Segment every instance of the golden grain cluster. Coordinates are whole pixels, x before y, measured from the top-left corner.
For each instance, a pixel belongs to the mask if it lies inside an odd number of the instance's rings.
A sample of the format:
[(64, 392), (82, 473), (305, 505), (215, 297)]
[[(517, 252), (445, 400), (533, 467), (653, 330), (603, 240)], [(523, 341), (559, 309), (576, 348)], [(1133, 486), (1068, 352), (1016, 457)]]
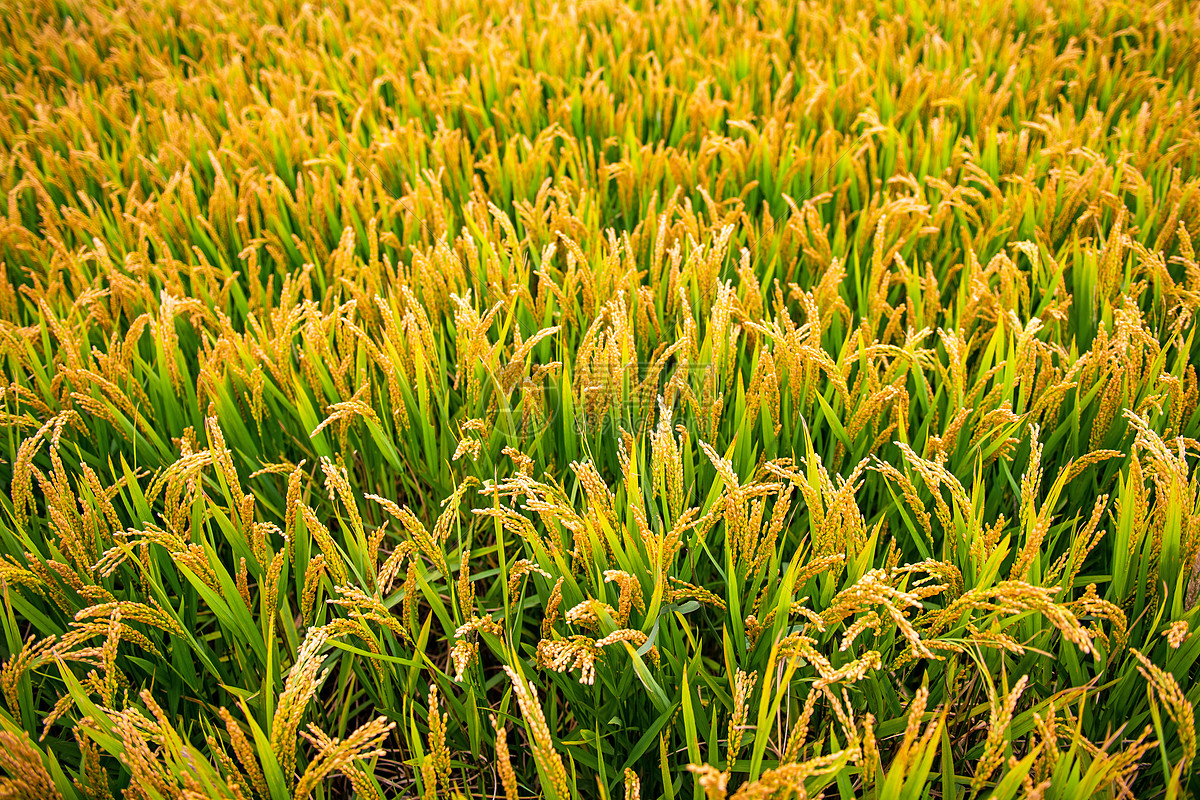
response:
[(1200, 620), (1200, 342), (1200, 14), (1184, 0), (924, 0), (479, 2), (20, 0), (0, 18), (0, 798), (280, 800), (341, 797), (684, 799), (1184, 798), (1200, 794), (1195, 720)]

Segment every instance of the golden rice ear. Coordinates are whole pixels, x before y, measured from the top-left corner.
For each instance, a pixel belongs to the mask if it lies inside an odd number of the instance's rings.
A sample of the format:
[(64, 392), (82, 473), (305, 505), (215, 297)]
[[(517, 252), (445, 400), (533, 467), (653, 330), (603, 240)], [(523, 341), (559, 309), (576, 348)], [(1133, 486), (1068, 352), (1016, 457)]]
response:
[(0, 732), (0, 765), (8, 775), (0, 781), (0, 787), (13, 797), (39, 798), (37, 800), (61, 800), (62, 796), (54, 784), (41, 755), (25, 732), (16, 733), (6, 730)]
[(624, 771), (625, 800), (640, 800), (641, 788), (641, 781), (635, 772), (627, 767)]
[(697, 775), (700, 785), (704, 789), (707, 800), (723, 800), (727, 795), (726, 788), (729, 776), (728, 772), (722, 772), (708, 764), (699, 765), (693, 764), (688, 764), (687, 770)]
[(505, 666), (504, 670), (508, 674), (524, 720), (532, 739), (531, 743), (534, 757), (550, 784), (549, 789), (561, 800), (571, 797), (568, 788), (567, 776), (561, 757), (556, 749), (541, 706), (538, 700), (538, 694), (535, 687), (527, 685), (521, 676), (509, 666)]
[(1012, 724), (1017, 704), (1029, 683), (1029, 675), (1022, 675), (1008, 693), (1003, 702), (994, 694), (989, 698), (991, 707), (988, 731), (984, 752), (978, 764), (972, 783), (973, 790), (983, 786), (991, 776), (1004, 762), (1004, 746), (1011, 739), (1010, 728)]
[(758, 677), (758, 672), (746, 673), (738, 669), (734, 683), (733, 706), (729, 724), (728, 736), (727, 763), (732, 764), (736, 762), (741, 743), (749, 707), (749, 700)]
[(1197, 754), (1197, 737), (1195, 727), (1195, 715), (1193, 704), (1189, 701), (1173, 675), (1150, 661), (1141, 651), (1131, 647), (1130, 651), (1139, 662), (1138, 670), (1149, 683), (1155, 695), (1177, 727), (1177, 735), (1182, 745), (1182, 763), (1191, 765)]
[(495, 747), (497, 768), (504, 792), (505, 800), (518, 800), (518, 784), (516, 774), (511, 762), (511, 758), (507, 743), (507, 729), (499, 724), (494, 713), (489, 718), (495, 733)]
[(449, 717), (440, 713), (437, 687), (431, 685), (429, 695), (429, 750), (439, 784), (448, 790), (450, 786), (450, 776), (451, 772), (450, 753), (446, 743), (446, 728)]
[(347, 776), (356, 789), (367, 792), (366, 797), (379, 796), (357, 769), (356, 762), (378, 758), (387, 754), (382, 745), (395, 727), (395, 723), (380, 716), (360, 726), (343, 739), (331, 739), (312, 724), (304, 734), (304, 738), (317, 748), (317, 752), (295, 784), (292, 796), (298, 800), (306, 800), (332, 773), (339, 772)]
[(550, 639), (553, 630), (553, 626), (558, 619), (559, 611), (563, 598), (562, 592), (562, 588), (565, 577), (560, 576), (556, 581), (549, 598), (547, 602), (542, 624), (541, 633), (542, 639)]
[(323, 682), (327, 673), (321, 671), (323, 650), (330, 639), (337, 636), (327, 627), (309, 628), (297, 653), (296, 659), (286, 677), (283, 690), (277, 699), (276, 709), (272, 720), (270, 745), (285, 776), (294, 776), (297, 762), (296, 745), (301, 723), (308, 705)]
[(475, 608), (475, 590), (470, 577), (470, 549), (462, 550), (458, 582), (457, 583), (457, 593), (459, 604), (459, 611), (463, 619), (468, 619), (474, 616)]

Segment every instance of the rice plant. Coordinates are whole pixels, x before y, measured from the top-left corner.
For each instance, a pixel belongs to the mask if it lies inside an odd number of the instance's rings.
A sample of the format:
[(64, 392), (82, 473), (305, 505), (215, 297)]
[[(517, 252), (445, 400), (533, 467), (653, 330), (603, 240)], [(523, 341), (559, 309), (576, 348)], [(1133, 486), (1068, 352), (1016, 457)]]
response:
[(0, 20), (0, 415), (0, 797), (70, 800), (421, 798), (756, 800), (760, 798), (1185, 798), (1200, 795), (1195, 717), (1200, 639), (1200, 341), (1200, 15), (1187, 0), (871, 0), (405, 1), (17, 0)]

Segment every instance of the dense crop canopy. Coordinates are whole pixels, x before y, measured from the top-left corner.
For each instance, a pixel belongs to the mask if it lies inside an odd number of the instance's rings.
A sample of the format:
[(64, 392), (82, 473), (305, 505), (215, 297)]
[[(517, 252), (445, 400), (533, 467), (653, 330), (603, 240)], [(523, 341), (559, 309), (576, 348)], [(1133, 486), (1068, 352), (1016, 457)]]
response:
[(1200, 342), (1200, 13), (1186, 0), (735, 2), (260, 0), (18, 0), (0, 18), (0, 797), (25, 798), (671, 798), (1180, 798), (1194, 795), (1200, 616)]

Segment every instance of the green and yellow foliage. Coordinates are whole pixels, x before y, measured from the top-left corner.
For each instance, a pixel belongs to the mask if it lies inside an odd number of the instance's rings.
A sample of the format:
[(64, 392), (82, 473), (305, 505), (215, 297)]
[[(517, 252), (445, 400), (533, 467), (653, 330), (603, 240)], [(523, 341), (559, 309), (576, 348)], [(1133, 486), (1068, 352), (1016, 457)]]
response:
[(1200, 601), (1200, 342), (1200, 14), (1188, 0), (854, 0), (847, 2), (401, 0), (249, 0), (17, 0), (0, 19), (0, 437), (0, 798), (198, 798), (808, 798), (1179, 798), (1195, 796)]

